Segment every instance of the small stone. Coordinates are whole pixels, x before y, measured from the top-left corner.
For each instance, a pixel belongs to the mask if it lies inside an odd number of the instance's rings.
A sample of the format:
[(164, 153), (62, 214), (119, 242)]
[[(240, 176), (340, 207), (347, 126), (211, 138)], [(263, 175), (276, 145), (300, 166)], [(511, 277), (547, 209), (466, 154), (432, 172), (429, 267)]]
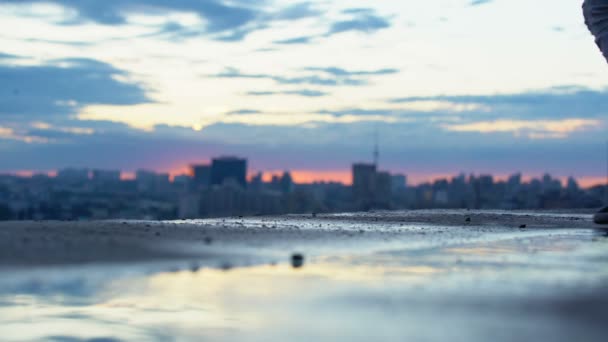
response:
[(520, 229), (524, 229), (528, 227), (527, 226), (526, 224), (523, 224), (519, 226)]
[(302, 254), (298, 253), (294, 253), (291, 257), (291, 263), (293, 268), (300, 268), (303, 266), (304, 262), (304, 257)]
[(468, 216), (465, 220), (465, 222), (471, 222), (471, 218), (469, 217)]
[(212, 244), (213, 240), (211, 237), (208, 236), (203, 239), (204, 243), (208, 245)]
[(312, 216), (314, 218), (318, 217), (317, 216), (317, 213), (314, 213), (313, 211)]

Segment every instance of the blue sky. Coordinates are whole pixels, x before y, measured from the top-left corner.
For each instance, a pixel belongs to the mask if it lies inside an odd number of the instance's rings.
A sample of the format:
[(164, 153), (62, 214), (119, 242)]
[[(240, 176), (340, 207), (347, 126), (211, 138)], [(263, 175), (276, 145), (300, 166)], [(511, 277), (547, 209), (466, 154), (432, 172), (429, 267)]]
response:
[(290, 169), (321, 173), (348, 172), (350, 162), (370, 160), (374, 130), (379, 131), (382, 168), (419, 177), (467, 172), (490, 172), (502, 175), (518, 171), (534, 176), (546, 171), (556, 175), (600, 179), (603, 174), (608, 122), (608, 68), (583, 23), (579, 0), (505, 0), (483, 1), (457, 0), (310, 1), (182, 0), (48, 0), (3, 0), (0, 9), (0, 171), (38, 170), (45, 171), (71, 166), (118, 168), (128, 171), (144, 168), (173, 171), (218, 154), (238, 154), (249, 158), (253, 169), (274, 170)]

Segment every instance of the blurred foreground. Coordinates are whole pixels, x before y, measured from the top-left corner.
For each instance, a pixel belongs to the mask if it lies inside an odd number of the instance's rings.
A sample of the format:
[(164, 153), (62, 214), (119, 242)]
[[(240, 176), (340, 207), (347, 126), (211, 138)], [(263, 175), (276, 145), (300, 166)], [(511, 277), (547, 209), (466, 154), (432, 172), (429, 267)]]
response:
[[(327, 341), (342, 340), (497, 341), (530, 340), (570, 341), (604, 341), (608, 336), (604, 325), (608, 312), (608, 239), (606, 231), (592, 223), (590, 214), (468, 211), (419, 211), (248, 218), (162, 222), (130, 221), (82, 222), (0, 222), (0, 312), (3, 340), (79, 341), (96, 338), (108, 340), (182, 340)], [(296, 269), (289, 264), (293, 253), (303, 253), (304, 265)]]

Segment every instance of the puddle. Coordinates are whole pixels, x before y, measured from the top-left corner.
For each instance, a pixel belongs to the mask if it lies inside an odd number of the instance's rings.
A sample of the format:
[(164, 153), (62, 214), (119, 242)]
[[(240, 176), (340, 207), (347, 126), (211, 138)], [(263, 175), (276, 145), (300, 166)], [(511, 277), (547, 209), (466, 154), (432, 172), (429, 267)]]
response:
[(262, 265), (230, 269), (194, 268), (183, 262), (172, 272), (166, 272), (171, 264), (75, 267), (11, 272), (10, 279), (5, 271), (0, 285), (0, 328), (3, 341), (166, 341), (170, 340), (325, 341), (361, 341), (380, 340), (445, 341), (576, 340), (606, 340), (606, 330), (603, 323), (607, 313), (608, 242), (588, 232), (576, 232), (443, 247), (439, 246), (421, 250), (396, 249), (382, 252), (305, 259), (303, 267), (295, 269), (288, 264)]

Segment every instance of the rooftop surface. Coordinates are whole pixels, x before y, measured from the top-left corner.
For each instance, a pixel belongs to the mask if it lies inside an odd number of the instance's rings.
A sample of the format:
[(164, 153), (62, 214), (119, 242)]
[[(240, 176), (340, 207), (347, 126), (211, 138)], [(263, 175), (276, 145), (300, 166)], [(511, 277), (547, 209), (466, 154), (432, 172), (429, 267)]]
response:
[[(346, 340), (483, 341), (540, 340), (563, 341), (605, 341), (608, 337), (605, 322), (608, 312), (608, 230), (594, 224), (589, 213), (508, 212), (496, 211), (411, 211), (318, 215), (301, 215), (184, 221), (0, 222), (0, 323), (4, 340), (45, 340), (77, 341), (98, 338), (109, 340), (206, 340), (323, 341)], [(300, 254), (304, 265), (298, 267)]]

